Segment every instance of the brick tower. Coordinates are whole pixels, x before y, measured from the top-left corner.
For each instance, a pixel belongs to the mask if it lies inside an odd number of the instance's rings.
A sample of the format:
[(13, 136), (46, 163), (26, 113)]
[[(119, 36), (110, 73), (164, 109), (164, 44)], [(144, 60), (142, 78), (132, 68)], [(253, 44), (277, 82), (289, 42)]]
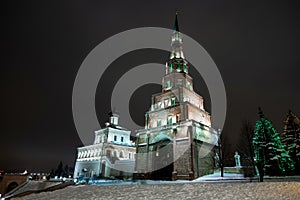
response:
[(203, 102), (203, 98), (193, 91), (193, 79), (188, 73), (189, 65), (184, 56), (182, 36), (179, 30), (177, 12), (171, 40), (171, 51), (169, 60), (166, 63), (166, 73), (162, 80), (162, 92), (152, 96), (151, 107), (146, 114), (146, 122), (145, 129), (137, 131), (137, 141), (136, 139), (137, 151), (135, 174), (136, 179), (142, 178), (158, 180), (175, 180), (180, 179), (191, 180), (203, 175), (212, 173), (214, 166), (213, 149), (217, 141), (217, 132), (211, 126), (211, 118), (209, 113), (204, 110)]

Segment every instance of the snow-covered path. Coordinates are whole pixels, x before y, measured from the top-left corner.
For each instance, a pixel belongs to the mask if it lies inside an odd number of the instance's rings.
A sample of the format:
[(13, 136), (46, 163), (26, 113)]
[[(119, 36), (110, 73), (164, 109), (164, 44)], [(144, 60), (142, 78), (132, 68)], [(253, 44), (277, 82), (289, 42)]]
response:
[(66, 188), (52, 192), (47, 192), (36, 194), (32, 194), (19, 199), (27, 200), (52, 199), (58, 200), (63, 199), (94, 199), (92, 200), (101, 199), (135, 199), (133, 200), (142, 199), (189, 199), (228, 199), (232, 200), (236, 199), (240, 200), (253, 199), (264, 199), (277, 200), (300, 199), (300, 182), (265, 182), (261, 183), (257, 182), (251, 183), (195, 183), (169, 184), (147, 185), (149, 184), (142, 185), (120, 185), (106, 186), (88, 185), (70, 186)]

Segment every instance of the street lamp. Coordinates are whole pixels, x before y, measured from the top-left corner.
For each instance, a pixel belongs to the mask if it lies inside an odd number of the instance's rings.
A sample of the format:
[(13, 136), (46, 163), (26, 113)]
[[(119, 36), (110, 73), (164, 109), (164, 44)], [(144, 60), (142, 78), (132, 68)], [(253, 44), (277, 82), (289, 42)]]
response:
[(221, 173), (221, 177), (224, 177), (224, 173), (223, 158), (223, 151), (222, 147), (221, 134), (221, 129), (218, 129), (218, 142), (219, 156), (220, 154), (219, 158), (220, 156), (219, 163)]

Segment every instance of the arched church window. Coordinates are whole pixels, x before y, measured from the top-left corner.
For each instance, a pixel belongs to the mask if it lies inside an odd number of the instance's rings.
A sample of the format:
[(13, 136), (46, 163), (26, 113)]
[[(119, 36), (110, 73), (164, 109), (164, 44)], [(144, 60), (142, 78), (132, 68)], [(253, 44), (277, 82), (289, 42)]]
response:
[(111, 154), (111, 150), (106, 150), (106, 156), (111, 157), (109, 156), (113, 156)]
[(118, 157), (123, 158), (124, 156), (124, 152), (122, 150), (120, 153), (120, 156)]

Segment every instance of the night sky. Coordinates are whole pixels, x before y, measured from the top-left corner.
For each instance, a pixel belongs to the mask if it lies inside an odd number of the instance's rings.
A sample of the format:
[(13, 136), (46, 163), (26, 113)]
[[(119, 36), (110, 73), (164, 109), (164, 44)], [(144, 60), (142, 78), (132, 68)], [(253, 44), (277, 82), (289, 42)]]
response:
[[(76, 148), (82, 144), (77, 134), (72, 115), (72, 91), (75, 78), (80, 65), (91, 50), (108, 37), (128, 29), (151, 26), (169, 28), (173, 27), (175, 11), (179, 9), (179, 22), (180, 30), (200, 43), (211, 56), (220, 70), (226, 88), (228, 104), (226, 122), (223, 133), (230, 138), (229, 142), (235, 144), (243, 120), (247, 119), (254, 124), (258, 116), (257, 106), (261, 106), (267, 118), (271, 120), (278, 132), (282, 132), (283, 122), (289, 109), (300, 117), (300, 101), (299, 86), (300, 62), (299, 49), (300, 45), (299, 6), (295, 1), (247, 1), (202, 0), (196, 1), (152, 1), (101, 1), (97, 0), (47, 1), (7, 1), (1, 5), (1, 112), (0, 169), (11, 170), (47, 171), (56, 167), (60, 160), (65, 164), (74, 165), (76, 154)], [(110, 110), (109, 106), (111, 90), (119, 77), (135, 65), (150, 62), (158, 62), (165, 64), (169, 53), (157, 50), (139, 50), (122, 56), (111, 65), (99, 83), (96, 98), (96, 106), (99, 122), (103, 125)], [(138, 124), (143, 125), (144, 113), (150, 103), (150, 94), (159, 92), (160, 88), (156, 85), (147, 85), (137, 90), (133, 96), (129, 107), (133, 118)], [(190, 74), (194, 79), (194, 89), (204, 97), (206, 110), (210, 111), (210, 100), (205, 84), (195, 70), (191, 69)], [(139, 107), (133, 106), (139, 103)]]

